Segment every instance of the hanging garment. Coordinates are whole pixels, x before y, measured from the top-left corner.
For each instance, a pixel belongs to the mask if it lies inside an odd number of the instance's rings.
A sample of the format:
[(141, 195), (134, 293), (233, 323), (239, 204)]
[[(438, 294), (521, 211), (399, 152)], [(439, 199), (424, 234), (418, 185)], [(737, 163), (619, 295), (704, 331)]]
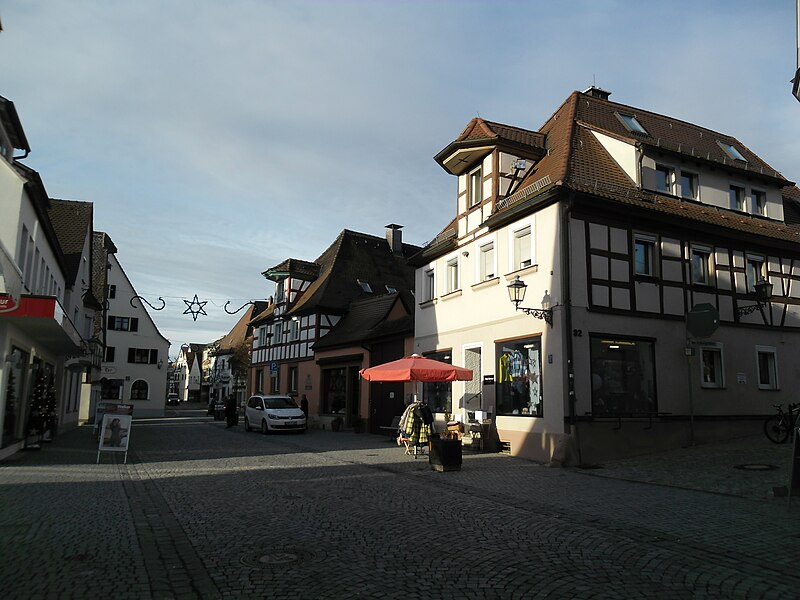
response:
[(410, 444), (418, 446), (427, 445), (429, 441), (430, 431), (430, 426), (423, 421), (419, 407), (418, 405), (412, 412), (411, 421), (411, 426), (409, 434)]
[(526, 367), (524, 363), (524, 358), (522, 354), (519, 350), (515, 350), (512, 354), (509, 361), (509, 369), (511, 377), (516, 379), (522, 377), (525, 373)]
[(511, 376), (509, 370), (509, 354), (504, 354), (499, 358), (498, 379), (499, 383), (511, 381)]
[(413, 402), (405, 408), (398, 425), (399, 430), (404, 433), (410, 431), (410, 422), (412, 413), (418, 402)]

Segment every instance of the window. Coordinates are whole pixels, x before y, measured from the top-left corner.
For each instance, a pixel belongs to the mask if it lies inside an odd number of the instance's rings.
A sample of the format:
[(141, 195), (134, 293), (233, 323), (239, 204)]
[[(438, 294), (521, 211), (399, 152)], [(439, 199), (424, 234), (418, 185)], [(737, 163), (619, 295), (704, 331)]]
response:
[(490, 242), (480, 247), (480, 261), (479, 265), (480, 271), (479, 275), (480, 277), (480, 281), (485, 281), (495, 277), (494, 256), (494, 242)]
[(673, 171), (671, 167), (661, 165), (657, 165), (655, 170), (656, 176), (656, 189), (657, 191), (669, 194), (673, 194)]
[(391, 285), (387, 284), (386, 286), (385, 284), (385, 289), (386, 289), (388, 293), (393, 294), (397, 293), (397, 288)]
[(763, 191), (755, 190), (751, 190), (751, 198), (750, 209), (751, 213), (759, 215), (766, 216), (766, 195)]
[(655, 257), (656, 241), (655, 237), (641, 234), (636, 234), (634, 240), (634, 267), (636, 275), (652, 276), (656, 276), (655, 267)]
[(363, 292), (368, 293), (373, 293), (373, 291), (369, 283), (365, 280), (357, 279), (358, 284), (361, 286)]
[(108, 288), (108, 298), (113, 300), (116, 296), (116, 285), (109, 285)]
[(258, 330), (258, 347), (262, 347), (266, 345), (266, 337), (267, 327), (262, 326)]
[(680, 176), (681, 196), (688, 199), (698, 199), (698, 176), (693, 173), (682, 171)]
[(282, 337), (283, 330), (282, 329), (282, 322), (275, 322), (273, 328), (273, 340), (275, 344), (279, 344), (283, 342)]
[(330, 414), (344, 413), (346, 404), (346, 368), (342, 368), (324, 369), (322, 373), (322, 393), (323, 395), (322, 408), (323, 413)]
[(138, 318), (132, 317), (122, 317), (110, 315), (107, 322), (107, 329), (117, 331), (131, 331), (133, 332), (138, 331)]
[(459, 289), (459, 280), (458, 257), (447, 260), (446, 267), (447, 279), (446, 292), (449, 293), (453, 292)]
[(158, 361), (158, 353), (157, 349), (128, 348), (128, 363), (143, 364), (156, 364)]
[(299, 319), (293, 318), (289, 323), (289, 337), (290, 341), (295, 341), (299, 340), (300, 335), (299, 334)]
[(270, 392), (274, 394), (279, 393), (279, 369), (272, 373), (271, 372), (270, 379)]
[(710, 285), (710, 269), (709, 269), (711, 254), (710, 248), (698, 246), (693, 246), (691, 250), (691, 269), (692, 283), (706, 285)]
[(747, 255), (746, 260), (746, 279), (747, 291), (751, 293), (755, 293), (755, 284), (762, 279), (765, 279), (764, 264), (765, 264), (764, 257), (752, 255)]
[(275, 303), (282, 303), (285, 299), (285, 280), (281, 280), (276, 283), (276, 296)]
[(469, 207), (475, 206), (481, 203), (483, 199), (483, 185), (482, 168), (479, 167), (469, 174), (468, 192), (469, 196)]
[(719, 346), (704, 346), (700, 348), (701, 352), (701, 387), (706, 388), (725, 388), (724, 379), (722, 348)]
[(107, 346), (105, 349), (104, 361), (107, 362), (114, 362), (115, 358), (115, 347)]
[(115, 399), (119, 400), (122, 399), (122, 391), (124, 380), (120, 379), (108, 379), (102, 380), (101, 378), (101, 399)]
[(743, 211), (745, 210), (744, 201), (745, 196), (745, 192), (744, 188), (736, 185), (730, 185), (729, 191), (729, 195), (730, 201), (729, 205), (732, 210)]
[(264, 373), (263, 369), (257, 369), (255, 372), (255, 377), (254, 388), (255, 392), (259, 393), (263, 392), (264, 386), (263, 388)]
[(496, 344), (496, 409), (498, 415), (538, 417), (543, 416), (541, 365), (541, 343), (538, 337)]
[(746, 162), (745, 157), (741, 154), (737, 148), (727, 142), (717, 141), (717, 144), (727, 153), (729, 157), (734, 159)]
[(531, 227), (527, 226), (522, 229), (518, 230), (513, 233), (513, 261), (512, 270), (524, 269), (532, 265), (532, 258)]
[(617, 113), (618, 118), (619, 118), (628, 130), (632, 133), (643, 135), (648, 135), (648, 133), (642, 125), (638, 121), (635, 116), (629, 114), (621, 113)]
[(149, 387), (146, 381), (142, 380), (138, 380), (133, 383), (131, 390), (131, 400), (148, 400)]
[[(449, 382), (422, 383), (422, 398), (429, 406), (433, 412), (452, 412), (452, 384)], [(450, 351), (433, 352), (424, 356), (430, 359), (439, 361), (448, 364), (452, 364), (452, 360)]]
[(290, 393), (294, 392), (295, 393), (297, 392), (298, 372), (298, 366), (290, 366), (288, 372), (288, 392)]
[(654, 342), (627, 338), (617, 338), (601, 336), (592, 336), (590, 342), (592, 389), (592, 412), (594, 416), (607, 415), (623, 416), (638, 414), (651, 414), (657, 412), (655, 370)]
[(435, 272), (432, 268), (424, 272), (424, 296), (423, 301), (427, 301), (431, 300), (435, 298)]
[(774, 390), (778, 390), (777, 356), (775, 348), (766, 346), (756, 346), (758, 377), (758, 389)]

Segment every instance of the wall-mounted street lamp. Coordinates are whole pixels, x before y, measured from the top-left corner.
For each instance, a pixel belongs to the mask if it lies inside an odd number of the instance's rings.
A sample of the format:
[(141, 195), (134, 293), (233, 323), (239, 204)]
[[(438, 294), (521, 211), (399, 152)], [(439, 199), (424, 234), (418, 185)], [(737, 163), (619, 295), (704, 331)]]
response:
[(523, 302), (527, 288), (527, 285), (521, 280), (519, 276), (515, 276), (514, 280), (507, 286), (510, 300), (515, 306), (515, 310), (524, 312), (524, 313), (539, 319), (544, 319), (552, 328), (553, 320), (552, 309), (539, 309), (520, 307), (520, 304)]
[(769, 304), (772, 298), (773, 286), (769, 281), (763, 278), (754, 284), (756, 304), (743, 306), (737, 308), (737, 314), (741, 316), (753, 313), (757, 310), (761, 310), (766, 304)]

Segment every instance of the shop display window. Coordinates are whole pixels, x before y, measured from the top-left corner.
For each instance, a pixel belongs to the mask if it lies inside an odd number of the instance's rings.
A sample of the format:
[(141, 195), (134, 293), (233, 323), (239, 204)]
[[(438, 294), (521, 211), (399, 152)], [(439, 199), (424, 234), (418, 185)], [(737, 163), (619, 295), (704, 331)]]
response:
[(528, 339), (497, 343), (496, 348), (496, 415), (507, 416), (530, 416), (539, 417), (543, 416), (541, 364), (541, 340), (537, 337)]
[[(436, 383), (423, 383), (422, 397), (433, 412), (444, 413), (452, 413), (452, 383), (448, 382), (438, 382)], [(426, 354), (425, 357), (430, 359), (439, 361), (448, 364), (452, 364), (452, 354), (448, 351)]]
[(596, 416), (612, 415), (617, 416), (652, 414), (657, 412), (655, 370), (654, 341), (604, 336), (592, 336), (591, 343), (592, 414)]

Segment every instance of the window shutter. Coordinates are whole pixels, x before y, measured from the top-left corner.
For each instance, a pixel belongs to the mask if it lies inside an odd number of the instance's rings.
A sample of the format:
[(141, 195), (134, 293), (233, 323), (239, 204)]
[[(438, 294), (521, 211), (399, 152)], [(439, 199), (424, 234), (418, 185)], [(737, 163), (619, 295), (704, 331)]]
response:
[(134, 317), (130, 319), (130, 331), (138, 331), (138, 318)]
[(150, 350), (149, 363), (152, 364), (157, 364), (158, 356), (158, 350), (156, 349), (152, 349)]
[(134, 348), (129, 348), (128, 355), (128, 362), (131, 363), (135, 363), (135, 357), (136, 349)]

